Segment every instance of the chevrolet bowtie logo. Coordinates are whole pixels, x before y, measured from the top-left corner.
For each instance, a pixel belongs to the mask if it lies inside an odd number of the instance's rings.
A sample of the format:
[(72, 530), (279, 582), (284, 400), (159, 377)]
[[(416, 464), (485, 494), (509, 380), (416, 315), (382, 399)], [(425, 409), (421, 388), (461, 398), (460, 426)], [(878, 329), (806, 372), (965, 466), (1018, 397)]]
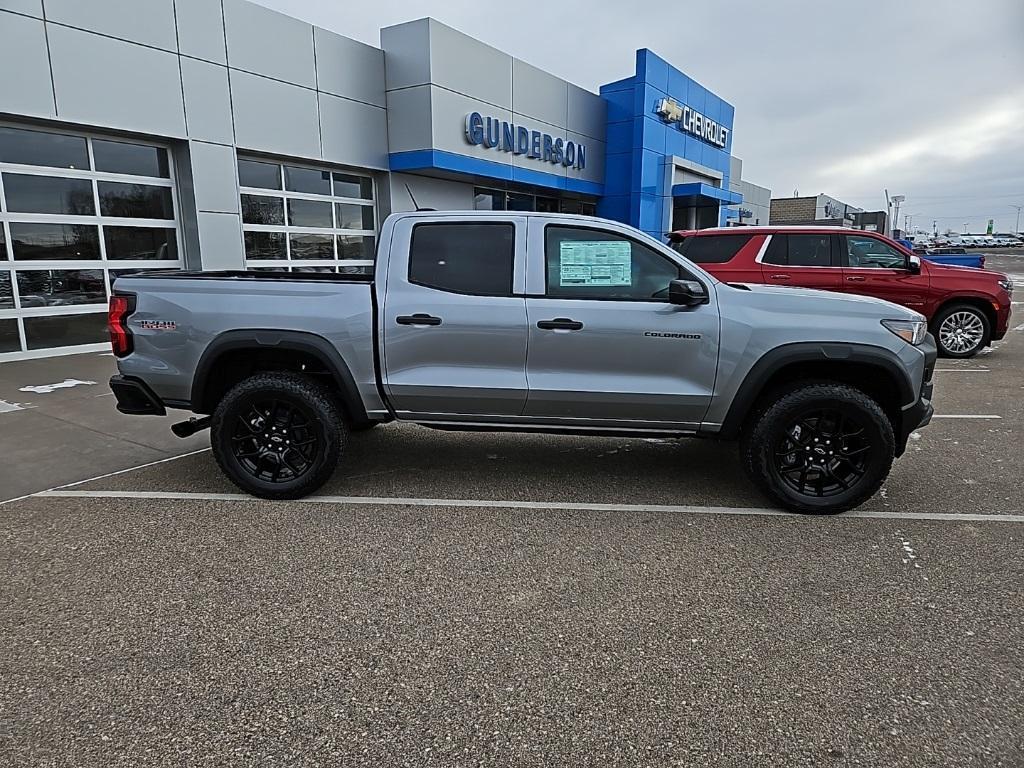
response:
[(678, 122), (682, 119), (683, 113), (683, 109), (681, 105), (672, 99), (668, 98), (663, 98), (656, 103), (655, 112), (667, 122)]
[(655, 104), (655, 112), (664, 122), (677, 125), (680, 130), (724, 149), (727, 145), (729, 129), (686, 105), (682, 105), (671, 98), (666, 97), (658, 100)]

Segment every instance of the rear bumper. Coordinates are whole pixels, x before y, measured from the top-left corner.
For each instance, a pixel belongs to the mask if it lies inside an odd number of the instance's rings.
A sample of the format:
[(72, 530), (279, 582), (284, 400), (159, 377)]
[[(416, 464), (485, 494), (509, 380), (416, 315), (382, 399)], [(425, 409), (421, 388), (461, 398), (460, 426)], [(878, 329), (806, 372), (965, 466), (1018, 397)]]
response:
[(130, 377), (115, 375), (110, 380), (109, 385), (115, 396), (117, 410), (124, 414), (135, 415), (166, 415), (166, 409), (163, 403), (143, 381)]
[(922, 378), (922, 384), (916, 401), (903, 408), (900, 426), (897, 436), (896, 455), (900, 456), (904, 453), (911, 433), (915, 430), (928, 424), (931, 420), (934, 413), (934, 408), (932, 403), (934, 388), (933, 376), (937, 359), (937, 347), (933, 336), (928, 334), (925, 341), (918, 347), (925, 355), (924, 374)]

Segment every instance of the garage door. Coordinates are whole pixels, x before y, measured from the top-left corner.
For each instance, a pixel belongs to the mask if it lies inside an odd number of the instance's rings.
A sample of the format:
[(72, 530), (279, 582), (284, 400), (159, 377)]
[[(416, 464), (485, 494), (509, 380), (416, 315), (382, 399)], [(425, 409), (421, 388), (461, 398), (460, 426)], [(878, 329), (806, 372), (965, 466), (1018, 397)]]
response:
[(0, 124), (0, 361), (102, 349), (106, 343), (106, 304), (113, 281), (120, 274), (151, 269), (180, 268), (177, 203), (169, 148), (140, 141)]

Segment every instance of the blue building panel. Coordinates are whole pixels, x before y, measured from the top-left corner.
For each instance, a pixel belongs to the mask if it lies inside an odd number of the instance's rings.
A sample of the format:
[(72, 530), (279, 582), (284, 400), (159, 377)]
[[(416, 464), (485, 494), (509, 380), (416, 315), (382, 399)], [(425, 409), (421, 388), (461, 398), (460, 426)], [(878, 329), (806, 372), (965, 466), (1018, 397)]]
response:
[[(636, 74), (601, 87), (601, 93), (608, 102), (609, 122), (605, 186), (607, 194), (615, 196), (616, 202), (598, 206), (598, 210), (609, 217), (620, 218), (626, 208), (624, 195), (629, 194), (628, 217), (625, 221), (657, 237), (661, 236), (665, 222), (670, 221), (674, 198), (664, 193), (672, 167), (669, 158), (677, 156), (707, 170), (710, 183), (697, 185), (708, 194), (700, 194), (701, 205), (719, 205), (719, 219), (724, 223), (733, 193), (728, 192), (734, 107), (648, 49), (640, 49), (636, 55)], [(700, 126), (710, 125), (710, 130), (700, 131), (694, 113), (699, 114)], [(630, 110), (632, 130), (624, 128)], [(659, 114), (658, 108), (664, 101), (664, 114)]]
[(632, 176), (633, 164), (633, 153), (630, 148), (624, 151), (606, 155), (605, 168), (605, 189), (607, 195), (629, 195), (633, 189)]
[(635, 119), (612, 123), (608, 123), (606, 127), (606, 143), (608, 155), (621, 151), (626, 151), (633, 148), (634, 124)]
[(601, 94), (607, 103), (607, 119), (608, 123), (632, 120), (635, 115), (634, 94), (635, 90), (632, 86), (626, 89), (620, 89)]
[(636, 72), (637, 80), (641, 80), (647, 84), (664, 92), (668, 92), (669, 80), (669, 73), (672, 68), (666, 61), (648, 49), (641, 49), (636, 52)]
[(598, 216), (609, 219), (620, 221), (628, 221), (630, 216), (630, 194), (612, 196), (606, 195), (599, 200), (597, 206), (597, 212)]

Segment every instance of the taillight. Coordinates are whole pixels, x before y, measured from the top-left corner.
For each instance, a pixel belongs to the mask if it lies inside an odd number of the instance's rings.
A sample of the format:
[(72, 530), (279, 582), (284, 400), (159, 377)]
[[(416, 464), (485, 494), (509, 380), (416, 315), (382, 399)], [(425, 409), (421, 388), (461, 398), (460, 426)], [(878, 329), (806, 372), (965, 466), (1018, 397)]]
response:
[(108, 324), (113, 354), (117, 357), (124, 357), (131, 353), (133, 348), (132, 336), (127, 326), (127, 319), (134, 310), (134, 297), (123, 295), (112, 295), (109, 301), (108, 314)]

